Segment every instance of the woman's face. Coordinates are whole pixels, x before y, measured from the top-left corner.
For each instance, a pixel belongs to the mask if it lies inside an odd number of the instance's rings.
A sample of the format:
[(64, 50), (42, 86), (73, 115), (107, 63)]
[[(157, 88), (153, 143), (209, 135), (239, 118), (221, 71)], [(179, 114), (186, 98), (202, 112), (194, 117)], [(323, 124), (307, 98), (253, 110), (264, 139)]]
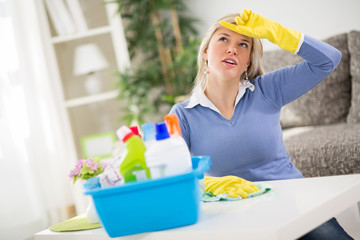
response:
[(234, 32), (226, 28), (223, 27), (216, 30), (211, 38), (208, 46), (205, 51), (203, 55), (204, 60), (208, 60), (208, 67), (209, 77), (215, 77), (228, 79), (232, 80), (234, 79), (239, 80), (244, 71), (247, 69), (250, 63), (250, 55), (252, 43), (252, 39), (251, 38)]

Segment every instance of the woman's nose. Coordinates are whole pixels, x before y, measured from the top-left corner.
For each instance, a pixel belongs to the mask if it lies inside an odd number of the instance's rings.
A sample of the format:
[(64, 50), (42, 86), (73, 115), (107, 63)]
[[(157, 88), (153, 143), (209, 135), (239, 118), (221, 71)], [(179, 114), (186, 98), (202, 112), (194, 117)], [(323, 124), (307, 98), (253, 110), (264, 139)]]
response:
[(237, 55), (237, 49), (234, 47), (229, 47), (227, 51), (228, 54), (232, 54)]

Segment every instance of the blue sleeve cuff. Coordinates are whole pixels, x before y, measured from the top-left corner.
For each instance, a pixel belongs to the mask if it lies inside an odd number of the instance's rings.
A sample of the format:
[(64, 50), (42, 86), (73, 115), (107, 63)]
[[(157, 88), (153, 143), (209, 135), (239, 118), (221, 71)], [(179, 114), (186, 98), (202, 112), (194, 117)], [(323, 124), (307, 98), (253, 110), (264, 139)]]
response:
[(304, 35), (305, 34), (301, 33), (301, 36), (297, 47), (294, 53), (295, 54), (297, 54), (299, 51), (304, 41)]

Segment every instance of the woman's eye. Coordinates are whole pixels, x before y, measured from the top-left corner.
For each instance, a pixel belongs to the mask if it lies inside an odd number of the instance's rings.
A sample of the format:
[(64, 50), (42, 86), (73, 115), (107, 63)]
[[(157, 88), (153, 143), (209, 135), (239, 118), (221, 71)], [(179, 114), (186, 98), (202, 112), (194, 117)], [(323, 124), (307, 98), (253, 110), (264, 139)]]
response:
[(218, 40), (222, 42), (224, 42), (228, 40), (224, 37), (222, 37)]
[(246, 43), (240, 43), (239, 46), (246, 48), (248, 47), (248, 44)]

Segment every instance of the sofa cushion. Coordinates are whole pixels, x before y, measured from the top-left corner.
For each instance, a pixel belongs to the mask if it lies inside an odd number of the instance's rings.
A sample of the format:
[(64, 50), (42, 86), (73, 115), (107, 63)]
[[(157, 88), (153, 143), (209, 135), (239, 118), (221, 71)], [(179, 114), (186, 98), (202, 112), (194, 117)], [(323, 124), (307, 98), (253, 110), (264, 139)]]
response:
[[(317, 86), (301, 97), (283, 107), (280, 120), (283, 128), (299, 126), (306, 126), (335, 123), (340, 122), (345, 122), (350, 106), (350, 95), (351, 87), (349, 69), (349, 54), (347, 46), (347, 34), (339, 34), (324, 41), (338, 49), (342, 52), (342, 58), (339, 64), (332, 74), (331, 74)], [(289, 65), (293, 65), (302, 61), (300, 57), (292, 54), (283, 50), (276, 50), (278, 51), (264, 52), (263, 63), (266, 72), (268, 72)]]
[(337, 123), (339, 124), (334, 124), (312, 127), (300, 127), (284, 130), (284, 142), (286, 146), (288, 154), (297, 168), (302, 172), (305, 177), (310, 177), (325, 176), (347, 174), (360, 173), (360, 124)]
[(348, 46), (350, 54), (350, 73), (352, 80), (352, 90), (351, 105), (349, 113), (347, 118), (347, 122), (352, 123), (360, 123), (360, 31), (351, 31), (348, 36)]

